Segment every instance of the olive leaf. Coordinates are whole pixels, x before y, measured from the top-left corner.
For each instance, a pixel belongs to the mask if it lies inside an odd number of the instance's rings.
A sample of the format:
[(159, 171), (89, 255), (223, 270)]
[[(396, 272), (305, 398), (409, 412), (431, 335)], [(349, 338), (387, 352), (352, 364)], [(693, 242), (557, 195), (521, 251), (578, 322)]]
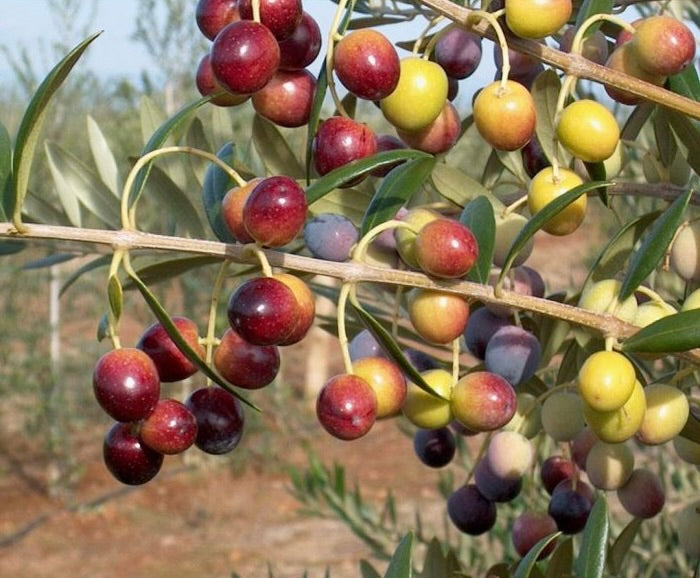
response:
[(622, 350), (631, 353), (669, 353), (685, 351), (700, 347), (700, 310), (684, 311), (662, 318), (641, 329), (622, 343)]
[(609, 530), (609, 520), (607, 502), (604, 496), (599, 496), (594, 503), (585, 525), (582, 543), (574, 567), (579, 578), (602, 578), (605, 568), (607, 553), (607, 542)]
[(467, 275), (467, 279), (479, 283), (487, 283), (492, 263), (495, 243), (495, 217), (492, 203), (484, 196), (479, 196), (467, 204), (459, 217), (459, 221), (470, 229), (477, 241), (478, 251), (477, 259)]

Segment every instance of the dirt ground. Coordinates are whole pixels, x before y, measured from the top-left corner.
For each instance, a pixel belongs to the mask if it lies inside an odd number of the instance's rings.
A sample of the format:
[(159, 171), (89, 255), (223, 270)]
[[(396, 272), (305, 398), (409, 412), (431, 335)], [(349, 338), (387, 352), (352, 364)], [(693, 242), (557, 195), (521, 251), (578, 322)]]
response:
[[(128, 576), (132, 578), (229, 577), (235, 572), (243, 578), (268, 577), (268, 563), (276, 578), (298, 578), (307, 570), (309, 578), (321, 577), (329, 567), (333, 578), (358, 577), (358, 560), (371, 557), (370, 549), (340, 522), (300, 516), (300, 505), (288, 491), (289, 481), (283, 467), (244, 468), (242, 472), (228, 466), (194, 465), (177, 457), (168, 458), (157, 480), (138, 488), (125, 488), (112, 479), (104, 468), (101, 455), (101, 432), (81, 439), (77, 457), (82, 471), (70, 506), (48, 497), (34, 475), (42, 469), (34, 460), (30, 441), (0, 440), (0, 524), (0, 576), (70, 578), (80, 577), (105, 578)], [(382, 422), (364, 439), (350, 443), (333, 440), (311, 422), (311, 445), (326, 464), (338, 459), (346, 468), (348, 484), (359, 483), (368, 499), (380, 505), (389, 487), (396, 494), (399, 511), (410, 517), (417, 506), (426, 519), (435, 519), (437, 528), (445, 506), (436, 489), (437, 473), (417, 463), (409, 440), (392, 422)], [(563, 242), (559, 239), (555, 266), (548, 251), (536, 249), (529, 264), (542, 270), (550, 290), (564, 289), (573, 281), (590, 240), (590, 231), (583, 229)], [(284, 462), (303, 466), (307, 460), (302, 446), (282, 432), (270, 442), (283, 448)], [(386, 564), (375, 562), (380, 570)], [(537, 243), (555, 242), (545, 239)]]

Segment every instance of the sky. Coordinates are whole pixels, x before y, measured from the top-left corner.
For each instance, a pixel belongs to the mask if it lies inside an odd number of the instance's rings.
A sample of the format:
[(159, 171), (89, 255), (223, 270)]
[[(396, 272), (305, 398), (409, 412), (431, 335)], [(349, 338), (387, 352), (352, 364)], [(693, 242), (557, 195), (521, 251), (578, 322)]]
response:
[[(102, 29), (102, 34), (90, 47), (85, 56), (86, 66), (104, 77), (113, 76), (131, 76), (150, 65), (150, 56), (141, 44), (130, 39), (134, 31), (139, 0), (98, 0), (96, 16), (90, 30), (94, 32)], [(17, 45), (36, 50), (35, 64), (45, 73), (54, 62), (45, 62), (41, 52), (42, 47), (61, 38), (60, 33), (54, 29), (55, 25), (50, 13), (47, 0), (1, 0), (2, 10), (0, 17), (0, 44), (9, 47), (13, 54), (18, 54)], [(319, 22), (323, 28), (327, 29), (332, 19), (334, 4), (326, 0), (306, 0), (304, 6)], [(10, 71), (2, 55), (0, 55), (0, 78), (5, 81), (11, 78)], [(83, 38), (77, 35), (69, 41), (71, 46), (78, 44)], [(194, 6), (197, 0), (191, 0)]]

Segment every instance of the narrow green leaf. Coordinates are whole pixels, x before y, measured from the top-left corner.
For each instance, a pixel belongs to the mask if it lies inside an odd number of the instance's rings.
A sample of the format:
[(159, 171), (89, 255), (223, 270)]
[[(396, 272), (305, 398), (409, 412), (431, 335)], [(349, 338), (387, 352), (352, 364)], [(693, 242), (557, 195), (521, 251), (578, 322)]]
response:
[(305, 162), (305, 177), (308, 185), (311, 180), (313, 160), (313, 140), (320, 123), (320, 119), (328, 88), (326, 69), (326, 63), (324, 59), (320, 66), (310, 113), (309, 121), (307, 125), (307, 132)]
[(635, 107), (635, 108), (629, 116), (624, 126), (621, 131), (621, 140), (634, 141), (638, 138), (642, 129), (656, 108), (655, 104), (649, 102), (645, 102)]
[(547, 569), (545, 574), (545, 578), (559, 578), (570, 574), (573, 561), (573, 542), (572, 538), (568, 537), (559, 541), (547, 564)]
[(620, 289), (619, 302), (627, 299), (657, 266), (662, 260), (669, 245), (673, 238), (678, 227), (682, 222), (684, 213), (693, 192), (692, 189), (688, 189), (685, 193), (676, 198), (650, 228), (640, 246), (631, 258), (630, 264)]
[(12, 186), (12, 145), (11, 138), (4, 124), (0, 123), (0, 220), (4, 221), (8, 221), (8, 216), (12, 214), (13, 195)]
[(557, 539), (561, 534), (561, 532), (556, 532), (539, 540), (520, 561), (517, 566), (514, 573), (513, 578), (528, 578), (536, 568), (537, 559), (542, 551), (553, 541)]
[(374, 227), (393, 218), (400, 207), (406, 203), (428, 178), (436, 162), (434, 157), (413, 159), (393, 169), (382, 181), (382, 183), (372, 199), (365, 213), (362, 223), (360, 233), (361, 238)]
[(101, 180), (113, 194), (119, 199), (120, 195), (117, 163), (104, 135), (99, 126), (92, 116), (87, 114), (88, 141), (94, 162)]
[(282, 174), (297, 179), (302, 179), (306, 176), (304, 169), (295, 155), (289, 144), (275, 124), (257, 114), (253, 120), (253, 143), (268, 172), (272, 174)]
[(101, 316), (97, 326), (96, 335), (97, 341), (100, 342), (109, 336), (109, 318), (106, 313)]
[[(191, 256), (168, 259), (154, 264), (148, 265), (138, 269), (137, 273), (140, 278), (145, 284), (150, 285), (166, 281), (180, 276), (188, 272), (204, 266), (221, 263), (221, 259), (217, 257), (202, 255), (204, 256)], [(133, 284), (128, 281), (124, 284), (124, 289), (128, 290), (134, 288)]]
[(197, 210), (188, 196), (166, 173), (157, 166), (153, 166), (148, 185), (148, 191), (153, 193), (157, 206), (168, 207), (168, 216), (172, 218), (183, 235), (195, 238), (203, 238), (205, 234), (204, 226)]
[(582, 292), (593, 282), (614, 277), (619, 271), (623, 270), (627, 261), (638, 241), (650, 225), (661, 215), (661, 211), (655, 211), (640, 216), (624, 224), (610, 239), (598, 255), (590, 268), (586, 279), (582, 287)]
[(361, 578), (381, 578), (381, 576), (377, 570), (366, 560), (362, 559), (360, 562), (360, 566)]
[(691, 65), (686, 67), (686, 69), (680, 73), (669, 77), (667, 86), (672, 91), (692, 99), (696, 101), (700, 100), (700, 81), (696, 67)]
[(575, 562), (576, 574), (578, 578), (602, 578), (604, 572), (607, 553), (607, 544), (609, 529), (609, 522), (607, 502), (604, 496), (599, 496), (594, 503), (584, 529), (581, 547)]
[[(192, 120), (185, 135), (184, 140), (186, 145), (200, 150), (209, 151), (212, 147), (208, 134), (205, 130), (202, 120), (196, 115)], [(193, 155), (188, 155), (189, 164), (192, 170), (192, 173), (199, 184), (203, 185), (205, 172), (208, 165), (208, 161), (200, 157)]]
[(371, 315), (365, 310), (352, 304), (355, 311), (363, 322), (380, 344), (391, 356), (398, 364), (410, 380), (412, 382), (420, 388), (430, 394), (441, 399), (445, 399), (429, 385), (428, 385), (420, 374), (406, 358), (403, 354), (400, 348), (389, 332)]
[(444, 197), (461, 207), (466, 206), (469, 202), (477, 197), (482, 196), (486, 197), (492, 204), (496, 211), (504, 207), (503, 203), (485, 187), (481, 183), (464, 172), (447, 164), (439, 163), (435, 167), (431, 175), (431, 180), (437, 191)]
[(20, 252), (26, 248), (26, 243), (22, 241), (4, 240), (0, 242), (0, 256), (12, 255)]
[(505, 259), (503, 267), (500, 274), (499, 281), (501, 282), (510, 269), (515, 258), (525, 245), (544, 224), (581, 196), (600, 187), (608, 187), (613, 183), (594, 181), (577, 186), (556, 198), (546, 205), (543, 209), (533, 216), (521, 230), (518, 235), (514, 240)]
[(22, 267), (23, 270), (34, 270), (49, 267), (70, 261), (76, 258), (78, 255), (61, 253), (59, 254), (53, 254), (46, 257), (25, 263)]
[[(550, 69), (538, 75), (533, 83), (531, 91), (535, 105), (537, 119), (536, 130), (536, 135), (545, 156), (551, 163), (555, 156), (554, 141), (555, 130), (554, 123), (557, 102), (561, 86), (561, 82), (556, 71)], [(563, 165), (567, 165), (570, 158), (569, 154), (559, 145), (559, 160)]]
[(64, 213), (72, 226), (81, 228), (83, 219), (81, 205), (76, 189), (72, 185), (70, 175), (64, 175), (60, 168), (52, 158), (48, 141), (45, 145), (45, 147), (49, 169), (53, 180), (55, 190)]
[[(577, 30), (590, 17), (597, 14), (607, 14), (611, 13), (614, 5), (614, 0), (584, 0), (578, 12), (575, 26)], [(584, 33), (586, 37), (593, 33), (599, 28), (601, 23), (595, 23), (589, 27), (585, 33)]]
[(681, 436), (697, 444), (700, 444), (700, 419), (691, 412), (691, 413), (684, 427), (679, 434)]
[(506, 563), (499, 563), (490, 567), (487, 572), (487, 576), (490, 578), (511, 578), (510, 565)]
[(13, 161), (13, 172), (14, 191), (12, 211), (14, 220), (20, 221), (23, 203), (27, 193), (32, 164), (40, 132), (47, 114), (49, 105), (53, 96), (87, 48), (101, 33), (97, 32), (85, 39), (69, 52), (49, 73), (35, 92), (21, 120), (15, 142), (15, 149)]
[[(170, 136), (185, 123), (187, 122), (196, 111), (210, 100), (210, 97), (205, 97), (186, 105), (174, 115), (161, 124), (158, 128), (152, 135), (141, 152), (141, 157), (163, 146)], [(139, 199), (149, 175), (152, 162), (141, 169), (135, 179), (132, 187), (129, 193), (129, 207), (133, 206)]]
[(201, 371), (209, 378), (217, 384), (228, 391), (242, 402), (256, 411), (260, 411), (258, 407), (238, 392), (235, 387), (222, 378), (214, 369), (208, 366), (190, 346), (177, 329), (172, 320), (160, 303), (156, 297), (137, 275), (130, 273), (129, 275), (132, 281), (140, 292), (150, 309), (166, 331), (169, 336), (186, 357)]
[(331, 191), (341, 188), (343, 184), (376, 168), (394, 163), (398, 161), (416, 159), (432, 159), (432, 156), (420, 151), (408, 149), (397, 150), (380, 152), (372, 156), (355, 161), (334, 170), (313, 182), (306, 190), (306, 195), (308, 204), (315, 202)]
[(469, 228), (476, 238), (478, 247), (478, 259), (466, 276), (469, 280), (479, 283), (487, 283), (492, 263), (495, 243), (495, 219), (493, 206), (486, 196), (479, 196), (467, 204), (459, 217), (459, 221)]
[(414, 537), (413, 533), (411, 531), (403, 537), (393, 555), (388, 568), (383, 578), (411, 578), (412, 574), (412, 552)]
[(75, 271), (73, 271), (69, 277), (65, 279), (60, 289), (59, 296), (61, 296), (78, 280), (85, 274), (89, 272), (102, 267), (106, 267), (111, 263), (112, 255), (103, 255), (92, 260), (85, 264)]
[(686, 116), (676, 111), (668, 109), (666, 113), (670, 124), (678, 139), (685, 145), (688, 150), (687, 161), (696, 173), (700, 175), (700, 131), (694, 123)]
[[(204, 209), (211, 228), (218, 240), (228, 243), (232, 243), (236, 241), (225, 224), (221, 215), (221, 203), (227, 191), (236, 185), (226, 172), (216, 165), (210, 164), (205, 171), (204, 182), (202, 190), (202, 200)], [(216, 156), (230, 166), (233, 166), (236, 147), (234, 143), (228, 142), (222, 146), (216, 154)]]
[(121, 283), (116, 275), (110, 275), (108, 282), (108, 300), (113, 319), (118, 321), (121, 317), (123, 305), (123, 293)]
[(46, 149), (47, 159), (57, 190), (62, 199), (65, 196), (74, 195), (87, 210), (111, 228), (116, 229), (120, 227), (120, 208), (117, 198), (96, 174), (78, 158), (54, 142), (46, 142)]
[(72, 224), (63, 210), (58, 208), (49, 200), (37, 194), (33, 190), (29, 189), (25, 198), (23, 211), (24, 215), (33, 222), (66, 226), (71, 226)]
[(521, 151), (503, 151), (494, 149), (500, 162), (512, 175), (516, 177), (523, 186), (529, 182), (529, 178), (525, 170)]
[(444, 554), (440, 540), (435, 536), (430, 542), (424, 557), (424, 563), (421, 572), (415, 578), (453, 578), (452, 568), (448, 567), (448, 562)]
[(656, 113), (654, 117), (653, 127), (656, 144), (660, 159), (664, 167), (670, 167), (678, 147), (677, 143), (670, 126), (667, 113), (667, 109), (663, 107), (657, 107)]
[(350, 219), (359, 229), (365, 214), (366, 208), (372, 199), (371, 191), (367, 187), (357, 188), (349, 188), (335, 189), (310, 205), (308, 207), (310, 215), (317, 215), (323, 213), (334, 213), (343, 215)]
[(622, 349), (627, 352), (634, 353), (668, 353), (685, 351), (700, 347), (700, 309), (680, 312), (658, 320), (640, 330), (623, 342)]
[[(584, 165), (591, 180), (596, 181), (605, 181), (607, 178), (607, 174), (604, 162), (584, 162)], [(610, 201), (607, 188), (603, 187), (597, 191), (602, 203), (609, 208), (610, 204)]]
[(620, 533), (611, 547), (608, 559), (609, 570), (613, 575), (617, 575), (622, 571), (624, 559), (630, 550), (643, 521), (643, 518), (633, 518)]

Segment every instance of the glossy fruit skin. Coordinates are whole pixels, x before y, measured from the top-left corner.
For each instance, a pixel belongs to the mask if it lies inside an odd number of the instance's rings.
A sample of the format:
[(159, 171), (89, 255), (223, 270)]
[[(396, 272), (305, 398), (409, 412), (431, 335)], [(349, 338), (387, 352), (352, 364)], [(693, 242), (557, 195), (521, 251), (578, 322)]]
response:
[(245, 389), (258, 389), (270, 384), (278, 374), (280, 366), (280, 354), (276, 345), (254, 345), (247, 342), (231, 329), (227, 329), (214, 353), (213, 361), (216, 369), (221, 376), (232, 384)]
[(273, 345), (278, 344), (290, 336), (298, 321), (298, 303), (293, 293), (282, 281), (269, 277), (260, 277), (246, 281), (233, 291), (228, 301), (227, 312), (231, 328), (247, 341), (255, 345)]
[(235, 94), (252, 94), (263, 88), (275, 74), (279, 65), (280, 53), (277, 41), (268, 28), (261, 24), (246, 19), (231, 23), (219, 32), (211, 47), (211, 65), (215, 77), (226, 90)]
[(198, 28), (206, 38), (213, 41), (219, 31), (232, 22), (240, 19), (240, 15), (238, 9), (238, 0), (198, 0), (195, 12), (195, 17)]
[(254, 178), (249, 181), (243, 186), (239, 186), (228, 190), (222, 199), (221, 210), (221, 216), (226, 227), (238, 243), (251, 243), (255, 241), (245, 228), (243, 220), (243, 208), (247, 199), (255, 187), (265, 179), (261, 178)]
[(559, 530), (565, 534), (576, 534), (583, 530), (589, 515), (592, 508), (592, 502), (578, 491), (571, 489), (564, 489), (554, 493), (551, 497), (548, 509), (548, 513), (555, 521)]
[(587, 458), (585, 469), (591, 484), (598, 489), (607, 490), (616, 490), (626, 484), (630, 477), (634, 468), (634, 455), (630, 446), (624, 443), (610, 444), (600, 441), (591, 448)]
[(578, 375), (578, 390), (584, 402), (590, 407), (598, 411), (611, 411), (619, 409), (631, 396), (635, 386), (636, 376), (634, 366), (623, 354), (613, 351), (598, 351), (589, 356), (580, 369)]
[(538, 435), (542, 429), (541, 416), (541, 404), (535, 396), (529, 393), (520, 391), (516, 394), (517, 401), (516, 412), (508, 423), (503, 428), (504, 431), (511, 431), (520, 433), (528, 439), (532, 439)]
[(463, 79), (472, 75), (479, 65), (482, 55), (482, 40), (480, 36), (457, 26), (452, 26), (439, 37), (434, 49), (435, 60), (445, 71), (448, 76), (455, 79)]
[(444, 467), (450, 463), (454, 457), (456, 450), (456, 444), (454, 435), (448, 427), (443, 427), (436, 429), (418, 429), (414, 435), (413, 441), (414, 445), (414, 451), (421, 462), (426, 465), (433, 468), (440, 468)]
[(682, 460), (687, 463), (695, 465), (700, 465), (700, 444), (679, 435), (672, 439), (672, 443), (675, 454)]
[(612, 156), (618, 145), (620, 137), (620, 130), (615, 118), (607, 108), (596, 101), (589, 99), (581, 99), (570, 104), (564, 108), (559, 118), (556, 128), (556, 135), (561, 144), (574, 156), (586, 162), (601, 162)]
[(534, 135), (536, 120), (536, 113), (533, 99), (527, 88), (517, 82), (508, 80), (503, 87), (500, 81), (496, 81), (484, 87), (479, 93), (474, 102), (473, 112), (475, 125), (483, 138), (496, 149), (510, 151), (522, 148)]
[(696, 42), (693, 32), (682, 22), (670, 16), (661, 14), (639, 20), (635, 24), (636, 31), (630, 44), (639, 66), (649, 73), (656, 75), (669, 76), (679, 73), (692, 63), (695, 56)]
[(574, 476), (576, 466), (572, 461), (558, 455), (551, 456), (544, 460), (540, 466), (540, 481), (547, 492), (551, 495), (559, 483), (566, 479), (570, 479)]
[[(547, 167), (541, 171), (532, 179), (528, 192), (528, 207), (532, 215), (536, 214), (556, 198), (583, 183), (582, 179), (573, 171), (559, 167), (559, 177), (555, 180), (552, 167)], [(581, 224), (586, 216), (587, 198), (585, 194), (579, 197), (560, 212), (545, 223), (542, 229), (553, 235), (562, 236), (573, 233)]]
[(371, 28), (365, 28), (352, 31), (346, 35), (335, 45), (334, 54), (334, 70), (340, 81), (347, 90), (359, 98), (374, 101), (381, 100), (393, 92), (399, 82), (400, 68), (399, 58), (395, 48), (383, 34)]
[(489, 442), (485, 457), (488, 461), (491, 471), (501, 479), (508, 480), (519, 478), (526, 474), (533, 464), (535, 454), (532, 442), (519, 432), (511, 431), (497, 431)]
[(231, 452), (238, 444), (242, 436), (244, 424), (244, 414), (242, 405), (231, 393), (217, 386), (199, 388), (191, 393), (185, 402), (185, 404), (195, 417), (197, 422), (197, 433), (195, 444), (198, 448), (208, 454), (219, 455)]
[(287, 346), (297, 343), (304, 338), (313, 324), (315, 317), (315, 296), (304, 280), (297, 276), (289, 273), (274, 273), (273, 278), (280, 281), (284, 284), (292, 291), (297, 303), (297, 308), (298, 318), (293, 330), (288, 336), (280, 341), (277, 345)]
[(467, 325), (469, 314), (469, 303), (459, 295), (426, 289), (412, 289), (408, 297), (408, 313), (412, 324), (417, 333), (426, 341), (439, 344), (447, 344), (458, 338), (462, 333)]
[[(512, 543), (517, 553), (523, 557), (542, 539), (557, 532), (557, 528), (556, 523), (552, 517), (543, 512), (526, 512), (519, 515), (513, 523), (511, 534)], [(556, 544), (556, 540), (554, 540), (538, 555), (537, 559), (541, 560), (545, 558), (554, 551)]]
[(506, 503), (515, 499), (521, 493), (523, 482), (522, 476), (506, 479), (502, 478), (492, 471), (488, 458), (481, 458), (474, 469), (474, 482), (482, 496), (491, 502)]
[(316, 85), (316, 80), (313, 74), (305, 70), (288, 71), (278, 70), (275, 74), (263, 88), (252, 95), (251, 101), (257, 113), (279, 126), (291, 128), (305, 126), (309, 121)]
[(583, 403), (579, 395), (571, 392), (563, 391), (551, 394), (543, 403), (541, 415), (543, 430), (551, 437), (557, 441), (572, 441), (584, 427), (585, 423)]
[(447, 511), (450, 519), (457, 529), (466, 534), (475, 536), (485, 533), (493, 527), (496, 521), (497, 511), (495, 503), (488, 500), (481, 494), (475, 484), (469, 484), (459, 488), (450, 495), (447, 502)]
[(517, 406), (516, 394), (512, 387), (505, 379), (498, 375), (487, 371), (475, 371), (460, 378), (454, 386), (452, 391), (451, 406), (454, 417), (469, 429), (480, 432), (493, 431), (503, 427), (513, 416)]
[[(533, 83), (536, 78), (544, 69), (542, 62), (532, 56), (521, 53), (509, 47), (508, 55), (510, 66), (509, 79), (520, 84), (529, 89), (531, 88)], [(493, 43), (493, 57), (496, 68), (496, 72), (494, 80), (500, 80), (502, 77), (502, 71), (503, 57), (499, 44)]]
[(160, 399), (154, 410), (140, 425), (139, 436), (142, 442), (153, 450), (166, 455), (172, 455), (184, 452), (195, 442), (197, 431), (197, 422), (195, 417), (185, 405), (174, 399)]
[(660, 513), (665, 504), (665, 493), (662, 482), (656, 474), (648, 469), (638, 468), (633, 471), (625, 485), (617, 489), (617, 496), (626, 511), (637, 518), (648, 519), (653, 517)]
[(605, 412), (599, 412), (584, 404), (584, 413), (589, 426), (601, 440), (610, 443), (620, 443), (632, 437), (640, 429), (646, 408), (646, 402), (643, 388), (637, 380), (631, 396), (623, 406), (616, 410)]
[[(590, 285), (582, 291), (578, 306), (591, 311), (600, 312), (604, 312), (608, 310), (613, 300), (618, 297), (621, 286), (621, 282), (615, 279), (603, 279)], [(620, 303), (614, 313), (615, 316), (629, 323), (633, 323), (637, 310), (637, 303), (634, 294)]]
[(587, 457), (591, 449), (599, 440), (597, 436), (590, 427), (584, 427), (571, 441), (571, 458), (576, 465), (582, 470), (585, 470)]
[(511, 322), (505, 318), (495, 314), (485, 307), (480, 307), (470, 314), (464, 334), (465, 344), (470, 353), (479, 359), (484, 359), (488, 342), (497, 331), (503, 327), (510, 326)]
[[(147, 354), (153, 361), (158, 371), (160, 382), (174, 382), (183, 380), (195, 374), (198, 370), (197, 366), (184, 355), (170, 337), (161, 323), (155, 323), (146, 329), (139, 339), (136, 346)], [(171, 319), (178, 332), (191, 348), (203, 359), (205, 352), (204, 348), (198, 341), (199, 333), (197, 325), (191, 319), (180, 316), (173, 316)]]
[(379, 356), (386, 357), (386, 354), (374, 335), (367, 329), (363, 329), (353, 336), (348, 345), (348, 350), (351, 360), (355, 361), (362, 358)]
[(523, 38), (538, 39), (544, 38), (553, 34), (562, 28), (570, 18), (573, 9), (571, 0), (506, 0), (505, 5), (505, 16), (507, 25), (513, 33)]
[(236, 106), (248, 100), (249, 95), (232, 94), (224, 89), (224, 88), (215, 77), (211, 66), (210, 55), (208, 52), (201, 59), (197, 68), (195, 79), (196, 85), (199, 92), (202, 96), (208, 96), (217, 93), (221, 93), (211, 99), (210, 102), (215, 105), (225, 107)]
[[(651, 74), (640, 67), (638, 60), (630, 47), (630, 43), (620, 45), (612, 51), (605, 65), (614, 71), (619, 71), (655, 85), (660, 86), (664, 84), (666, 77), (662, 75)], [(604, 87), (608, 95), (614, 100), (622, 104), (631, 105), (638, 104), (644, 100), (635, 94), (606, 85)]]
[(447, 76), (441, 66), (436, 63), (428, 61), (418, 57), (407, 57), (400, 60), (400, 74), (399, 81), (394, 91), (379, 102), (382, 112), (387, 121), (398, 129), (405, 131), (417, 131), (423, 129), (435, 120), (443, 109), (448, 93), (448, 83)]
[(678, 231), (671, 248), (670, 259), (671, 266), (678, 275), (685, 280), (690, 281), (700, 281), (700, 225), (696, 222), (688, 225)]
[(475, 237), (469, 228), (458, 221), (446, 218), (441, 218), (428, 223), (421, 229), (416, 238), (415, 245), (416, 258), (419, 265), (424, 272), (435, 277), (447, 279), (463, 277), (472, 267), (478, 258), (479, 248)]
[(410, 267), (416, 269), (420, 268), (417, 258), (416, 249), (416, 243), (417, 235), (424, 226), (442, 216), (438, 213), (431, 209), (423, 207), (417, 207), (411, 209), (399, 219), (413, 228), (397, 228), (394, 233), (396, 244), (396, 248), (403, 262)]
[(353, 362), (353, 373), (367, 382), (374, 391), (377, 399), (376, 419), (381, 419), (398, 415), (401, 411), (407, 395), (407, 386), (406, 379), (400, 367), (393, 361), (385, 357), (364, 357)]
[(495, 373), (506, 379), (513, 387), (517, 387), (531, 378), (539, 366), (541, 359), (541, 346), (536, 336), (523, 328), (512, 325), (508, 325), (496, 331), (488, 341), (484, 356), (485, 366), (488, 371)]
[(419, 428), (428, 429), (436, 429), (449, 425), (453, 418), (450, 401), (452, 390), (452, 374), (442, 369), (435, 369), (421, 372), (421, 376), (432, 389), (441, 395), (444, 399), (432, 395), (412, 383), (408, 383), (406, 398), (401, 410), (408, 420)]
[(99, 404), (106, 413), (119, 422), (128, 422), (140, 420), (150, 415), (157, 403), (160, 395), (160, 381), (156, 365), (146, 353), (136, 348), (122, 348), (108, 351), (98, 360), (93, 373), (93, 392)]
[(636, 434), (637, 439), (646, 445), (656, 445), (665, 443), (676, 437), (681, 431), (687, 422), (690, 414), (690, 408), (688, 399), (684, 392), (673, 386), (661, 383), (649, 384), (644, 389), (646, 404), (646, 410), (641, 424)]
[(412, 148), (435, 155), (445, 153), (452, 149), (459, 139), (461, 132), (461, 121), (457, 109), (450, 101), (446, 100), (443, 109), (434, 121), (422, 129), (415, 131), (404, 131), (397, 128), (397, 134), (406, 144)]
[[(260, 23), (268, 28), (277, 40), (283, 40), (289, 37), (294, 31), (301, 21), (303, 12), (301, 0), (260, 0)], [(254, 15), (253, 10), (253, 0), (239, 0), (238, 5), (239, 11), (242, 19), (253, 20)]]
[(262, 245), (270, 247), (281, 247), (292, 241), (302, 230), (306, 218), (307, 204), (304, 191), (294, 179), (284, 176), (273, 176), (264, 179), (253, 188), (244, 205), (242, 214), (244, 227), (248, 233), (254, 240)]
[(329, 379), (319, 393), (316, 405), (317, 418), (326, 431), (334, 437), (347, 441), (356, 439), (367, 434), (376, 421), (377, 399), (373, 389), (366, 381), (352, 374), (340, 374)]
[(304, 227), (304, 235), (305, 245), (314, 257), (325, 260), (337, 262), (344, 262), (350, 258), (351, 250), (357, 243), (359, 239), (358, 229), (350, 219), (341, 214), (329, 213), (321, 213), (307, 221)]
[(106, 467), (117, 480), (124, 484), (131, 485), (142, 485), (153, 479), (161, 469), (164, 458), (163, 454), (157, 452), (144, 445), (140, 440), (132, 424), (124, 423), (115, 423), (108, 431), (103, 442), (103, 457)]
[(280, 54), (280, 61), (279, 68), (282, 70), (300, 70), (312, 64), (318, 55), (322, 44), (320, 27), (315, 19), (308, 12), (303, 12), (301, 20), (290, 36), (279, 42)]
[[(333, 116), (322, 122), (313, 140), (312, 149), (314, 166), (319, 175), (324, 175), (335, 169), (354, 161), (373, 155), (376, 151), (377, 144), (374, 132), (366, 125), (345, 117)], [(347, 186), (359, 182), (361, 178), (345, 184)]]

